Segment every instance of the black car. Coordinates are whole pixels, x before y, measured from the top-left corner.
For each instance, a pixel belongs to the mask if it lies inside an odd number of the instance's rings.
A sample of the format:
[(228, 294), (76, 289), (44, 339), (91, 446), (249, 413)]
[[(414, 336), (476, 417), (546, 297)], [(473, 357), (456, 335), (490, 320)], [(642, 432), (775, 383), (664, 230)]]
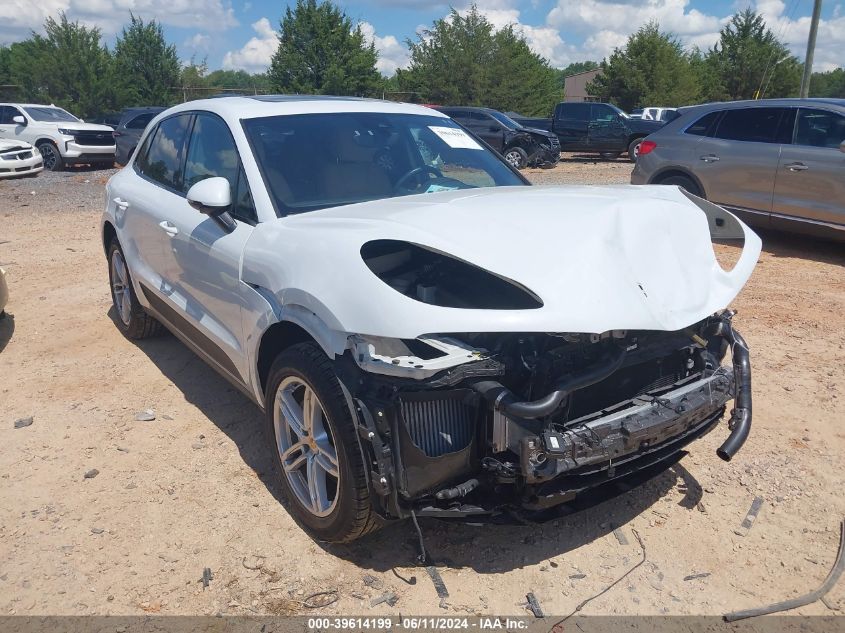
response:
[(434, 106), (439, 110), (476, 135), (501, 154), (509, 164), (516, 168), (523, 168), (529, 166), (553, 166), (559, 161), (560, 147), (557, 136), (549, 131), (524, 126), (499, 111), (488, 108), (476, 107), (456, 107)]
[(153, 118), (165, 109), (164, 107), (149, 106), (151, 107), (137, 107), (124, 110), (113, 133), (116, 146), (116, 160), (120, 165), (125, 165), (131, 157), (135, 150), (142, 134), (147, 125)]
[(588, 152), (597, 153), (607, 158), (616, 158), (626, 151), (631, 161), (636, 161), (640, 143), (643, 138), (662, 127), (665, 122), (632, 118), (614, 105), (607, 103), (573, 102), (564, 102), (557, 105), (551, 118), (526, 118), (516, 120), (520, 124), (553, 132), (557, 135), (562, 151)]
[(109, 113), (105, 113), (98, 115), (93, 118), (88, 120), (89, 123), (108, 125), (109, 127), (116, 128), (120, 121), (122, 113), (118, 112), (113, 112)]

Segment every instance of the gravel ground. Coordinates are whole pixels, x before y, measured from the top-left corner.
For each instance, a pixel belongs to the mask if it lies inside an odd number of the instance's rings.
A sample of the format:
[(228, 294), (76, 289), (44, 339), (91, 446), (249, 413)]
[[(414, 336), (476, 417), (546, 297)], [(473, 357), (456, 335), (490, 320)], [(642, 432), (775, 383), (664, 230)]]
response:
[[(0, 614), (397, 614), (524, 613), (525, 594), (533, 592), (547, 614), (567, 614), (631, 569), (643, 556), (636, 535), (643, 540), (646, 562), (615, 587), (583, 608), (586, 614), (718, 614), (793, 597), (819, 586), (836, 554), (839, 519), (844, 516), (845, 420), (845, 259), (840, 246), (766, 233), (760, 264), (735, 303), (738, 326), (751, 344), (755, 389), (754, 429), (748, 443), (731, 463), (722, 463), (713, 453), (728, 431), (723, 426), (690, 447), (690, 456), (650, 482), (589, 510), (538, 526), (469, 526), (424, 520), (422, 527), (450, 595), (441, 608), (429, 576), (412, 565), (417, 540), (410, 524), (398, 523), (353, 545), (325, 546), (310, 540), (291, 519), (283, 506), (256, 408), (170, 336), (134, 344), (122, 338), (111, 320), (106, 264), (98, 234), (104, 183), (111, 171), (76, 171), (0, 183), (0, 263), (7, 269), (11, 298), (0, 326)], [(627, 183), (631, 163), (566, 158), (555, 169), (526, 172), (537, 183)], [(305, 595), (336, 589), (339, 601), (323, 609), (304, 609)], [(739, 528), (755, 496), (764, 499), (758, 518), (748, 533)], [(389, 590), (398, 594), (396, 607), (370, 602)], [(845, 603), (842, 584), (828, 596), (832, 609)], [(819, 602), (799, 611), (805, 614), (834, 614)], [(136, 412), (154, 409), (154, 421), (136, 421)], [(206, 566), (214, 575), (207, 590), (199, 581)], [(14, 429), (14, 421), (31, 417), (32, 424)]]

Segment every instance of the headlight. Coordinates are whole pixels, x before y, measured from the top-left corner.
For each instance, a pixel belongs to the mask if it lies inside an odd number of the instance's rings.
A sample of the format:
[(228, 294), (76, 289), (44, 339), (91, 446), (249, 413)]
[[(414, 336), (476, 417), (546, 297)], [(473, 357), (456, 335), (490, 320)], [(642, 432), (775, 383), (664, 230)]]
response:
[(58, 128), (58, 133), (62, 135), (69, 136), (75, 136), (77, 132), (73, 130), (65, 128)]

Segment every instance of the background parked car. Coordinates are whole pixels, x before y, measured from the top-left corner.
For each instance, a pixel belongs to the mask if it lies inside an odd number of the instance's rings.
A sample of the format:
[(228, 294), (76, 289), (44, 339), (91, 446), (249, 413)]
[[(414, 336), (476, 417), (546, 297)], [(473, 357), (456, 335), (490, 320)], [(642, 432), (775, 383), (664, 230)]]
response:
[(114, 129), (119, 123), (122, 116), (122, 112), (112, 112), (98, 115), (88, 120), (88, 122), (102, 125), (106, 125)]
[(28, 143), (21, 141), (0, 139), (0, 179), (14, 177), (36, 175), (43, 170), (43, 161), (41, 155), (35, 147)]
[(633, 110), (629, 115), (630, 118), (637, 118), (645, 120), (668, 122), (677, 117), (678, 108), (647, 106), (649, 107), (640, 108)]
[(434, 108), (444, 113), (483, 140), (501, 154), (509, 164), (518, 169), (528, 166), (547, 166), (556, 164), (560, 157), (560, 145), (556, 135), (547, 130), (525, 127), (499, 111), (488, 108), (472, 107), (434, 106)]
[(98, 166), (110, 167), (114, 164), (115, 147), (111, 128), (104, 125), (86, 123), (61, 108), (51, 105), (0, 103), (0, 138), (20, 140), (33, 144), (40, 152), (43, 158), (43, 167), (49, 170), (59, 170), (66, 165), (83, 163)]
[(589, 152), (597, 153), (607, 158), (616, 158), (626, 151), (632, 160), (636, 160), (640, 141), (646, 136), (660, 128), (664, 123), (630, 118), (627, 114), (615, 106), (607, 103), (563, 102), (556, 106), (552, 118), (535, 118), (517, 119), (517, 123), (530, 127), (551, 131), (558, 136), (562, 151)]
[(734, 211), (750, 224), (845, 240), (845, 99), (779, 99), (710, 104), (684, 109), (680, 117), (646, 139), (631, 178), (633, 184), (665, 184), (676, 185)]
[(130, 108), (123, 111), (113, 133), (116, 145), (116, 161), (122, 165), (127, 164), (135, 150), (145, 128), (154, 117), (165, 109), (164, 107), (139, 107), (137, 108)]

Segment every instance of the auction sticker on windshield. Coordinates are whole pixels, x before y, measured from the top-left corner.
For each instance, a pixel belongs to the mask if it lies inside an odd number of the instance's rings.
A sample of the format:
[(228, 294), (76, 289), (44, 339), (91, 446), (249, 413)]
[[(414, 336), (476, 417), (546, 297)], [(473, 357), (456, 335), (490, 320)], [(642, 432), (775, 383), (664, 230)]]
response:
[(477, 143), (467, 134), (461, 129), (437, 126), (429, 126), (429, 129), (445, 142), (451, 147), (461, 149), (475, 149), (480, 150), (483, 148)]

